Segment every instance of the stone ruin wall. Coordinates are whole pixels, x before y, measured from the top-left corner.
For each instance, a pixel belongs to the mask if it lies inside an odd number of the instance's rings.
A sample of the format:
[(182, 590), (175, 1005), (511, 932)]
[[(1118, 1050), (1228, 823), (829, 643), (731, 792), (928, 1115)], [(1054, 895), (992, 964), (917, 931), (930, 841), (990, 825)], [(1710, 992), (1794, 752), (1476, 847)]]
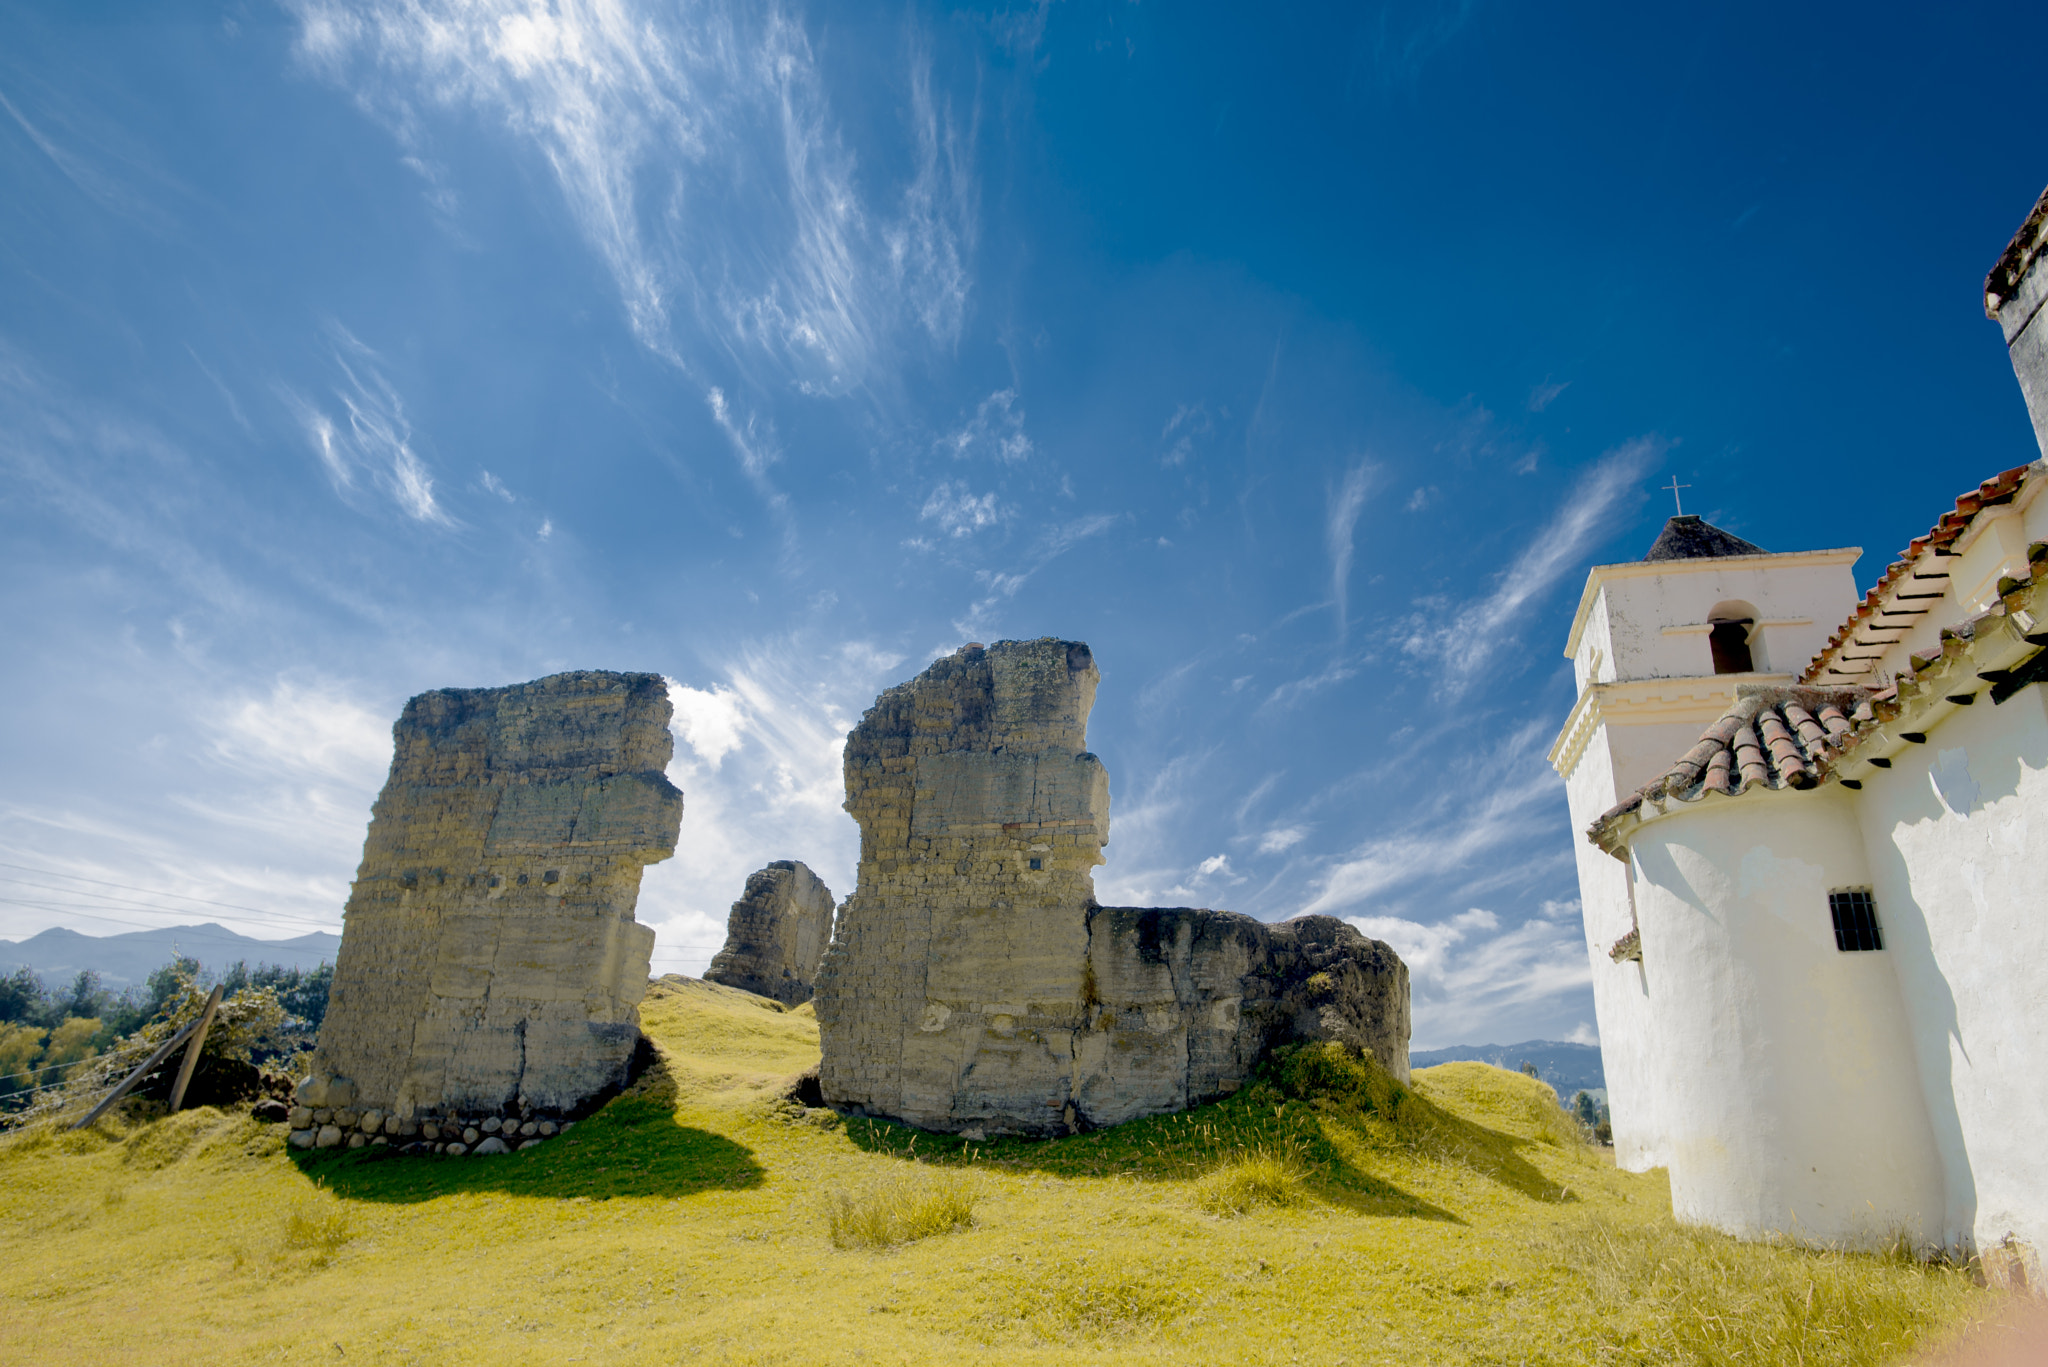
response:
[(743, 897), (730, 907), (727, 940), (704, 974), (704, 979), (795, 1006), (810, 1000), (832, 932), (835, 904), (831, 890), (801, 861), (776, 860), (748, 877)]
[(645, 990), (655, 933), (633, 919), (643, 867), (673, 854), (684, 800), (664, 774), (672, 752), (666, 682), (658, 675), (574, 671), (507, 688), (434, 691), (412, 698), (395, 728), (391, 773), (375, 805), (362, 861), (346, 908), (344, 934), (311, 1074), (301, 1085), (292, 1117), (293, 1142), (303, 1147), (404, 1139), (465, 1147), (496, 1140), (533, 1141), (623, 1083), (640, 1037), (637, 1005)]
[(858, 886), (842, 911), (815, 996), (823, 1051), (819, 1083), (827, 1104), (952, 1132), (1052, 1134), (1188, 1107), (1235, 1091), (1272, 1046), (1290, 1039), (1340, 1039), (1372, 1053), (1399, 1078), (1407, 1077), (1408, 972), (1391, 949), (1331, 917), (1305, 917), (1274, 926), (1235, 913), (1197, 909), (1100, 908), (1091, 881), (1109, 834), (1108, 776), (1084, 734), (1099, 675), (1087, 645), (1048, 639), (966, 648), (882, 695), (849, 737), (844, 758), (849, 810), (862, 830)]

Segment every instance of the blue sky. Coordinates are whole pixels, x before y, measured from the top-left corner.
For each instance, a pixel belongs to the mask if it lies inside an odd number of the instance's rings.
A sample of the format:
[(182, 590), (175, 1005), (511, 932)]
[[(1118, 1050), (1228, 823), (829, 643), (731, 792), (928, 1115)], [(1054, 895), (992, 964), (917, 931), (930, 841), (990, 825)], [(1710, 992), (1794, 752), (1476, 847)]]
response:
[(1572, 699), (1562, 642), (1587, 565), (1641, 556), (1682, 481), (1692, 510), (1771, 549), (1864, 545), (1863, 581), (1967, 485), (2038, 454), (1979, 284), (2047, 178), (2035, 104), (2007, 57), (2048, 42), (2039, 8), (1543, 7), (1517, 5), (854, 7), (303, 0), (283, 5), (0, 5), (0, 689), (0, 936), (214, 919), (278, 937), (336, 924), (402, 701), (428, 687), (496, 685), (578, 667), (657, 670), (674, 680), (686, 815), (679, 857), (649, 872), (640, 914), (658, 929), (657, 970), (700, 971), (749, 869), (794, 856), (848, 893), (857, 835), (841, 809), (836, 745), (876, 692), (965, 641), (1052, 635), (1088, 640), (1104, 673), (1090, 738), (1111, 771), (1115, 814), (1102, 900), (1346, 915), (1400, 947), (1416, 972), (1416, 1046), (1591, 1033), (1565, 799), (1543, 757)]

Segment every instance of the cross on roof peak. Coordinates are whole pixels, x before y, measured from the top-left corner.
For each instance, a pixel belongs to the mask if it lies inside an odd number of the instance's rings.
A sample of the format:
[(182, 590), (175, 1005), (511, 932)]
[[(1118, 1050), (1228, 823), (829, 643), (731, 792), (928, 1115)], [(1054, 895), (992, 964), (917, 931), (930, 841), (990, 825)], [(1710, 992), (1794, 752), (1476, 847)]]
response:
[(1677, 515), (1683, 516), (1682, 503), (1679, 497), (1679, 491), (1694, 486), (1679, 483), (1674, 473), (1670, 486), (1659, 486), (1673, 492)]

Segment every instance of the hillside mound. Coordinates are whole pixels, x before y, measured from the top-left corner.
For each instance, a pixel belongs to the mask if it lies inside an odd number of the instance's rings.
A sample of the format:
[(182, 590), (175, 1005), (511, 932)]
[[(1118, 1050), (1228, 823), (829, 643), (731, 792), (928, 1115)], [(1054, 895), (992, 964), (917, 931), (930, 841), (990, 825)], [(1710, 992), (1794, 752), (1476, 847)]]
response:
[[(1059, 1140), (982, 1143), (839, 1115), (789, 1098), (791, 1077), (817, 1062), (816, 1019), (732, 988), (672, 977), (653, 984), (641, 1012), (654, 1055), (624, 1094), (553, 1142), (501, 1158), (401, 1157), (382, 1150), (288, 1156), (277, 1128), (210, 1107), (156, 1119), (137, 1109), (76, 1135), (43, 1127), (0, 1140), (0, 1337), (20, 1359), (47, 1363), (345, 1361), (699, 1361), (729, 1363), (1069, 1363), (1078, 1355), (1135, 1363), (1895, 1362), (1921, 1340), (2005, 1307), (1961, 1270), (1877, 1257), (1742, 1244), (1674, 1226), (1662, 1175), (1619, 1174), (1532, 1079), (1473, 1062), (1420, 1070), (1406, 1087), (1336, 1044), (1294, 1049), (1227, 1102)], [(167, 1334), (162, 1305), (192, 1307)]]

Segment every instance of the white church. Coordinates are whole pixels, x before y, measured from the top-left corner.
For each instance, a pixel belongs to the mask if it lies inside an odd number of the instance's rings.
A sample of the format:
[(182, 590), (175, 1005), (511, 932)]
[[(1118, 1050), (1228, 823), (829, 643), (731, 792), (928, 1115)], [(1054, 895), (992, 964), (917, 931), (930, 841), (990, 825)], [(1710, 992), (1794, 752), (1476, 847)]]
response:
[[(1770, 553), (1693, 517), (1672, 517), (1643, 561), (1592, 568), (1567, 638), (1579, 694), (1549, 757), (1567, 785), (1607, 1082), (1618, 1163), (1626, 1169), (1668, 1168), (1676, 1216), (1738, 1235), (1869, 1246), (1904, 1233), (1920, 1244), (1979, 1251), (1995, 1276), (2042, 1285), (2038, 1250), (2048, 1250), (2048, 687), (2048, 462), (2037, 461), (1986, 479), (1914, 541), (1859, 600), (1852, 573), (1857, 547)], [(2002, 326), (2043, 450), (2048, 452), (2048, 321), (2034, 323), (2048, 289), (2048, 192), (1987, 280), (1986, 312)]]

